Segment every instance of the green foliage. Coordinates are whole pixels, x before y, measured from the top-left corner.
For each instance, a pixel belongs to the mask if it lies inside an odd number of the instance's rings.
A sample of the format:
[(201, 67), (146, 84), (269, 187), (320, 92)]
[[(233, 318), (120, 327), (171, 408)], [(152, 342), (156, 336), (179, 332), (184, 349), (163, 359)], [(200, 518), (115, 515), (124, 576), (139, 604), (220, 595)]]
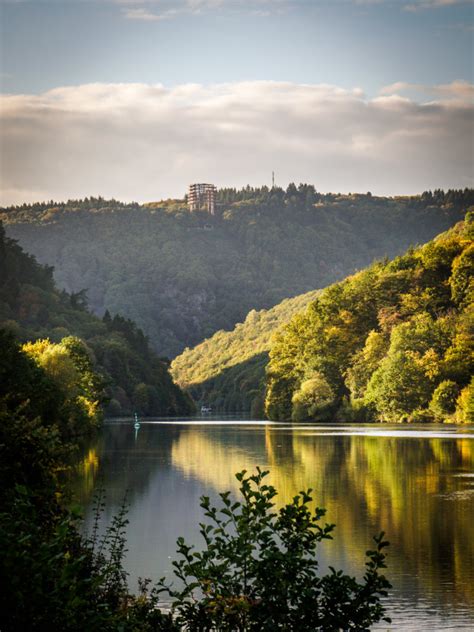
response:
[(64, 401), (64, 396), (53, 382), (48, 378), (43, 370), (30, 358), (22, 352), (12, 333), (0, 329), (0, 400), (7, 409), (13, 411), (21, 406), (24, 413), (34, 416), (38, 415), (47, 421), (48, 425), (60, 423), (59, 409)]
[(133, 322), (118, 315), (112, 318), (108, 312), (102, 321), (87, 311), (84, 292), (80, 291), (70, 295), (55, 289), (50, 268), (39, 265), (33, 257), (24, 253), (17, 243), (6, 237), (0, 223), (0, 326), (14, 333), (23, 342), (46, 339), (50, 341), (42, 353), (39, 342), (29, 348), (39, 363), (52, 375), (56, 374), (56, 385), (65, 392), (70, 392), (73, 384), (81, 400), (85, 416), (95, 416), (93, 408), (109, 399), (116, 400), (112, 413), (131, 414), (134, 410), (134, 391), (138, 384), (145, 384), (151, 395), (146, 414), (157, 415), (190, 414), (194, 409), (192, 402), (173, 382), (169, 374), (167, 365), (152, 352), (143, 333)]
[(474, 244), (471, 244), (468, 248), (464, 249), (461, 254), (457, 257), (453, 263), (453, 271), (450, 282), (453, 300), (456, 304), (465, 304), (472, 303), (474, 298)]
[(292, 316), (305, 308), (320, 292), (316, 290), (284, 301), (269, 310), (251, 310), (243, 323), (238, 323), (232, 331), (218, 331), (210, 338), (191, 349), (187, 349), (171, 363), (171, 373), (178, 384), (183, 388), (188, 389), (196, 402), (208, 404), (217, 409), (232, 412), (239, 410), (253, 410), (253, 416), (262, 417), (263, 411), (265, 368), (273, 335), (279, 327), (289, 321)]
[(136, 322), (149, 338), (154, 349), (160, 354), (173, 357), (219, 331), (231, 329), (252, 310), (268, 309), (286, 298), (326, 286), (371, 263), (375, 258), (400, 254), (411, 244), (424, 242), (461, 219), (466, 208), (474, 202), (473, 190), (427, 192), (421, 196), (389, 198), (366, 195), (321, 194), (308, 184), (291, 184), (287, 190), (262, 188), (224, 189), (218, 192), (218, 208), (215, 217), (202, 212), (189, 213), (184, 200), (171, 200), (141, 206), (91, 198), (60, 203), (51, 202), (0, 210), (0, 219), (5, 222), (9, 233), (42, 262), (54, 266), (57, 284), (73, 293), (68, 300), (83, 307), (85, 297), (79, 293), (86, 287), (90, 306), (95, 313), (120, 313)]
[(174, 600), (173, 606), (177, 623), (185, 630), (234, 630), (268, 632), (276, 630), (364, 630), (384, 618), (384, 608), (380, 600), (391, 586), (380, 570), (385, 568), (385, 562), (383, 533), (375, 539), (376, 549), (367, 552), (366, 570), (362, 583), (332, 568), (328, 575), (320, 576), (318, 572), (317, 549), (323, 540), (332, 538), (333, 524), (320, 525), (325, 509), (310, 510), (312, 490), (301, 492), (277, 512), (273, 501), (277, 493), (274, 487), (264, 484), (266, 473), (258, 468), (256, 475), (246, 476), (245, 470), (237, 474), (242, 500), (233, 501), (229, 492), (219, 494), (223, 505), (219, 509), (211, 505), (209, 498), (203, 496), (201, 504), (209, 523), (200, 525), (205, 547), (201, 552), (194, 551), (181, 537), (178, 541), (179, 560), (174, 563), (175, 573), (184, 586), (183, 590), (169, 591)]
[(27, 489), (39, 510), (48, 519), (53, 512), (51, 506), (58, 483), (57, 477), (69, 450), (62, 440), (59, 426), (46, 426), (39, 417), (33, 417), (29, 411), (25, 415), (25, 410), (10, 410), (2, 397), (0, 401), (0, 479), (2, 483), (0, 490), (0, 504), (3, 509), (11, 502), (16, 486)]
[(292, 401), (292, 419), (296, 421), (301, 421), (311, 419), (316, 420), (325, 419), (335, 400), (335, 395), (331, 387), (328, 382), (320, 372), (315, 372), (302, 382), (298, 390), (293, 394)]
[[(274, 488), (262, 484), (265, 472), (246, 478), (244, 472), (237, 474), (245, 502), (232, 503), (229, 492), (221, 493), (224, 508), (219, 512), (204, 497), (202, 505), (213, 524), (200, 526), (208, 548), (202, 554), (193, 552), (180, 538), (178, 545), (182, 558), (175, 562), (176, 575), (185, 582), (181, 591), (171, 591), (162, 584), (150, 590), (148, 581), (141, 581), (137, 597), (128, 592), (124, 568), (126, 513), (125, 503), (101, 538), (98, 534), (104, 500), (100, 494), (96, 500), (96, 518), (89, 536), (81, 535), (80, 516), (70, 508), (59, 478), (70, 446), (55, 426), (47, 426), (30, 408), (27, 414), (7, 408), (9, 400), (6, 393), (0, 402), (0, 551), (0, 628), (6, 632), (60, 630), (75, 632), (90, 630), (137, 632), (177, 632), (183, 630), (237, 629), (242, 630), (305, 629), (366, 629), (384, 616), (381, 599), (391, 585), (379, 571), (385, 567), (383, 534), (376, 539), (376, 550), (368, 552), (365, 577), (361, 583), (335, 570), (323, 577), (318, 576), (317, 545), (333, 531), (333, 525), (319, 526), (324, 510), (310, 511), (311, 491), (302, 492), (278, 512), (273, 509)], [(167, 590), (174, 598), (174, 615), (162, 613), (158, 606), (161, 593)], [(35, 387), (41, 375), (44, 384), (53, 379), (36, 365), (31, 387)], [(17, 362), (30, 361), (17, 347)], [(197, 589), (202, 589), (196, 600), (191, 598)], [(59, 409), (54, 417), (60, 418), (63, 413)]]
[(63, 406), (65, 410), (63, 417), (67, 419), (72, 432), (83, 433), (98, 425), (101, 420), (101, 412), (99, 406), (104, 396), (103, 389), (104, 385), (102, 380), (94, 371), (92, 362), (85, 346), (78, 338), (69, 337), (57, 344), (51, 343), (48, 339), (24, 344), (21, 351), (31, 357), (57, 387), (64, 400)]
[(126, 574), (122, 567), (125, 550), (125, 537), (126, 513), (124, 508), (113, 520), (102, 537), (85, 538), (80, 534), (80, 515), (57, 504), (52, 497), (41, 499), (49, 504), (50, 514), (45, 516), (44, 507), (40, 507), (37, 499), (26, 486), (15, 485), (10, 502), (0, 513), (0, 579), (2, 583), (0, 598), (0, 627), (6, 632), (60, 630), (75, 632), (86, 630), (159, 632), (177, 630), (169, 615), (164, 615), (156, 608), (158, 596), (155, 592), (147, 593), (145, 583), (137, 597), (130, 595), (126, 585)]
[[(156, 609), (157, 594), (143, 592), (136, 598), (128, 593), (123, 565), (125, 548), (124, 529), (126, 522), (125, 509), (114, 519), (103, 538), (99, 538), (96, 529), (90, 538), (84, 538), (80, 532), (81, 523), (77, 511), (68, 508), (71, 501), (62, 484), (63, 474), (74, 447), (69, 442), (72, 433), (79, 431), (62, 379), (58, 388), (55, 373), (51, 376), (22, 351), (12, 337), (1, 332), (2, 351), (6, 354), (0, 354), (0, 378), (0, 399), (0, 585), (0, 628), (6, 632), (59, 630), (79, 632), (90, 630), (158, 631), (176, 629), (169, 618)], [(8, 360), (9, 373), (4, 372), (4, 357)], [(37, 344), (47, 354), (48, 344)]]
[(456, 416), (458, 421), (462, 423), (474, 423), (474, 378), (472, 378), (469, 384), (462, 390), (457, 402)]
[(399, 325), (392, 330), (390, 346), (386, 355), (369, 381), (365, 395), (366, 402), (374, 406), (382, 420), (396, 422), (415, 410), (427, 408), (440, 373), (440, 362), (448, 342), (447, 332), (440, 321), (435, 322), (428, 314), (422, 313)]
[(454, 413), (456, 408), (456, 404), (459, 394), (459, 386), (451, 380), (445, 380), (440, 382), (434, 391), (430, 402), (429, 407), (437, 417), (442, 419), (445, 417)]
[(351, 359), (351, 364), (346, 373), (346, 378), (345, 382), (352, 395), (353, 399), (357, 399), (363, 397), (365, 391), (370, 378), (374, 372), (378, 367), (380, 362), (386, 354), (388, 342), (387, 337), (383, 333), (372, 330), (368, 334), (363, 348), (356, 352)]
[[(472, 283), (472, 224), (466, 221), (422, 247), (410, 250), (407, 254), (388, 263), (378, 263), (338, 284), (327, 287), (304, 313), (294, 317), (274, 339), (267, 371), (266, 411), (270, 418), (279, 419), (301, 418), (310, 419), (329, 419), (335, 414), (339, 420), (374, 419), (393, 422), (403, 421), (464, 420), (467, 416), (455, 410), (459, 394), (468, 384), (474, 368), (474, 312), (469, 288)], [(323, 377), (334, 395), (336, 411), (331, 407), (311, 411), (307, 404), (311, 386), (306, 384), (307, 376), (315, 372)], [(469, 408), (467, 395), (463, 395), (463, 405)]]

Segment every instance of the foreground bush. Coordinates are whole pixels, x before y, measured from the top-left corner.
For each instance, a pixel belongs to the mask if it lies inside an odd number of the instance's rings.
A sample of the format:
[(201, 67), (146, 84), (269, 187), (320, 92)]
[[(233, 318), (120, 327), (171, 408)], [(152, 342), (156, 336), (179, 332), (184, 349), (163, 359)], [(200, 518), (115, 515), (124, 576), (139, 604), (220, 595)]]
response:
[[(318, 575), (316, 545), (332, 536), (333, 525), (319, 526), (325, 510), (310, 511), (311, 492), (301, 493), (279, 511), (274, 509), (275, 488), (264, 484), (265, 471), (246, 477), (244, 472), (237, 474), (243, 501), (231, 502), (229, 491), (221, 494), (223, 505), (218, 511), (204, 496), (201, 503), (211, 524), (200, 526), (207, 547), (202, 553), (194, 552), (181, 538), (178, 542), (179, 561), (174, 564), (182, 588), (173, 591), (162, 583), (150, 590), (148, 581), (141, 582), (138, 596), (130, 594), (124, 567), (126, 514), (125, 506), (100, 538), (98, 528), (103, 502), (98, 498), (95, 526), (90, 536), (82, 535), (80, 516), (69, 508), (71, 502), (61, 481), (74, 447), (70, 440), (82, 426), (67, 398), (70, 385), (73, 395), (81, 385), (78, 373), (62, 349), (52, 348), (61, 371), (48, 374), (44, 368), (22, 352), (10, 336), (1, 337), (0, 366), (0, 586), (0, 628), (1, 632), (35, 631), (60, 632), (128, 632), (282, 630), (364, 630), (384, 616), (381, 598), (390, 584), (378, 571), (384, 567), (383, 536), (376, 538), (377, 550), (370, 552), (363, 583), (333, 570), (323, 578)], [(163, 592), (173, 597), (172, 613), (162, 613), (158, 605)], [(50, 343), (39, 343), (48, 351)]]
[[(381, 599), (391, 585), (380, 571), (385, 565), (383, 534), (375, 538), (375, 550), (367, 552), (366, 572), (362, 583), (333, 569), (325, 576), (318, 576), (317, 545), (324, 539), (330, 539), (334, 525), (319, 525), (324, 509), (309, 510), (310, 491), (295, 496), (293, 502), (276, 511), (273, 502), (277, 490), (261, 482), (267, 473), (258, 470), (256, 475), (245, 477), (245, 471), (238, 474), (243, 502), (231, 502), (229, 491), (221, 494), (223, 506), (218, 511), (205, 496), (201, 502), (210, 523), (200, 527), (206, 546), (204, 551), (196, 552), (180, 538), (178, 542), (179, 561), (174, 562), (176, 576), (183, 582), (181, 590), (173, 590), (161, 583), (150, 591), (148, 581), (141, 582), (138, 596), (129, 594), (124, 566), (126, 511), (122, 510), (101, 538), (96, 529), (87, 537), (81, 535), (79, 516), (61, 506), (54, 472), (59, 464), (53, 437), (35, 422), (29, 423), (25, 418), (2, 414), (0, 418), (1, 440), (10, 439), (12, 430), (23, 435), (20, 443), (31, 459), (38, 452), (33, 471), (24, 472), (26, 462), (2, 467), (2, 480), (11, 482), (14, 477), (18, 482), (14, 488), (3, 488), (0, 516), (0, 629), (5, 632), (56, 630), (75, 632), (89, 631), (160, 632), (197, 631), (245, 631), (368, 630), (372, 624), (385, 618)], [(167, 592), (174, 600), (171, 613), (163, 613), (159, 607), (162, 592)], [(3, 457), (9, 457), (2, 440)], [(101, 503), (99, 499), (97, 513), (99, 519)]]
[(330, 539), (334, 524), (319, 525), (325, 509), (310, 510), (311, 491), (301, 492), (288, 504), (277, 511), (273, 501), (278, 491), (262, 482), (267, 473), (257, 468), (256, 475), (246, 476), (245, 470), (237, 475), (243, 500), (232, 502), (229, 492), (221, 493), (222, 507), (218, 509), (211, 505), (209, 498), (202, 497), (202, 506), (210, 523), (200, 525), (206, 548), (201, 552), (196, 552), (180, 538), (178, 542), (179, 561), (174, 562), (175, 573), (184, 586), (182, 590), (168, 590), (174, 601), (173, 608), (176, 621), (182, 630), (203, 631), (219, 630), (252, 631), (367, 630), (374, 623), (386, 619), (381, 599), (392, 585), (379, 570), (385, 568), (384, 548), (389, 544), (383, 540), (384, 533), (375, 538), (375, 550), (367, 551), (366, 571), (362, 583), (330, 567), (330, 573), (324, 576), (318, 575), (317, 546), (323, 539)]

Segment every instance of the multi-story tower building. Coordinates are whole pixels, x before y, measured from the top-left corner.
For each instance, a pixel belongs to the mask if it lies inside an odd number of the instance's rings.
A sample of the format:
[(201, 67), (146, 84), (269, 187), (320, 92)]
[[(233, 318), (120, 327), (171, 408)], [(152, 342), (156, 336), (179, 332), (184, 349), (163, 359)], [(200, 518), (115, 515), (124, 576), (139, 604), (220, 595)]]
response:
[(213, 215), (215, 214), (216, 204), (216, 196), (217, 190), (215, 185), (204, 183), (189, 184), (188, 197), (188, 205), (190, 211), (203, 210), (207, 210), (207, 212)]

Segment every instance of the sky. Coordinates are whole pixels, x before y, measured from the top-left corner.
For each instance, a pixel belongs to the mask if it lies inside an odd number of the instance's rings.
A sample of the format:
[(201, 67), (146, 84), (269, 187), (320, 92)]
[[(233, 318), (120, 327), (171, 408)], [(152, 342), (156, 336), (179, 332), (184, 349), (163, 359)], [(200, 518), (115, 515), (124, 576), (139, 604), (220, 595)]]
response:
[(53, 0), (0, 0), (0, 205), (53, 199), (57, 201), (94, 195), (141, 202), (183, 196), (190, 182), (211, 181), (220, 187), (271, 184), (272, 170), (279, 186), (307, 181), (323, 192), (367, 192), (384, 195), (413, 194), (429, 189), (474, 186), (473, 0)]

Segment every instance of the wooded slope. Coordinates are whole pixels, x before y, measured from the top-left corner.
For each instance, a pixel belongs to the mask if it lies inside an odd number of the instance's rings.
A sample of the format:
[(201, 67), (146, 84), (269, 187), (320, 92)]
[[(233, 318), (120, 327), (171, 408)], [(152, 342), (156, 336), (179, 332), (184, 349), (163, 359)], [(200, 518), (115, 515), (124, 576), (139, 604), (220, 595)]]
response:
[(466, 216), (466, 220), (422, 247), (414, 249), (388, 263), (378, 262), (363, 271), (325, 289), (304, 313), (296, 315), (275, 338), (267, 371), (266, 412), (271, 419), (318, 420), (338, 419), (348, 421), (378, 420), (392, 422), (407, 421), (474, 421), (474, 383), (472, 379), (474, 364), (474, 216), (472, 212)]
[(190, 414), (194, 408), (191, 401), (171, 379), (167, 363), (159, 359), (151, 349), (145, 336), (133, 322), (118, 315), (112, 318), (108, 312), (102, 320), (90, 313), (85, 305), (82, 293), (70, 294), (56, 290), (51, 268), (39, 265), (34, 257), (25, 253), (17, 243), (5, 236), (3, 228), (0, 222), (0, 327), (9, 330), (22, 342), (48, 339), (57, 344), (72, 335), (77, 336), (85, 342), (95, 368), (106, 381), (106, 394), (110, 400), (107, 412), (114, 415), (129, 414), (136, 411), (144, 415), (159, 415)]
[(255, 416), (263, 413), (263, 400), (262, 393), (265, 375), (265, 368), (273, 334), (295, 314), (303, 310), (318, 295), (319, 289), (287, 300), (268, 310), (251, 310), (243, 323), (238, 323), (233, 330), (216, 332), (212, 337), (191, 349), (187, 349), (171, 363), (171, 373), (178, 384), (189, 391), (198, 404), (205, 404), (224, 411), (251, 411)]
[(253, 309), (268, 309), (284, 299), (330, 284), (384, 256), (393, 257), (404, 252), (409, 245), (425, 242), (463, 218), (466, 205), (474, 203), (473, 190), (426, 193), (413, 197), (384, 198), (367, 195), (320, 194), (310, 185), (290, 186), (286, 189), (226, 189), (219, 191), (216, 217), (203, 212), (189, 213), (183, 200), (163, 202), (142, 206), (98, 199), (29, 205), (0, 210), (8, 235), (15, 238), (42, 263), (54, 266), (54, 276), (59, 287), (73, 294), (86, 289), (91, 310), (102, 317), (106, 309), (132, 319), (150, 339), (151, 345), (159, 354), (174, 357), (188, 347), (196, 345), (220, 330), (229, 330)]

